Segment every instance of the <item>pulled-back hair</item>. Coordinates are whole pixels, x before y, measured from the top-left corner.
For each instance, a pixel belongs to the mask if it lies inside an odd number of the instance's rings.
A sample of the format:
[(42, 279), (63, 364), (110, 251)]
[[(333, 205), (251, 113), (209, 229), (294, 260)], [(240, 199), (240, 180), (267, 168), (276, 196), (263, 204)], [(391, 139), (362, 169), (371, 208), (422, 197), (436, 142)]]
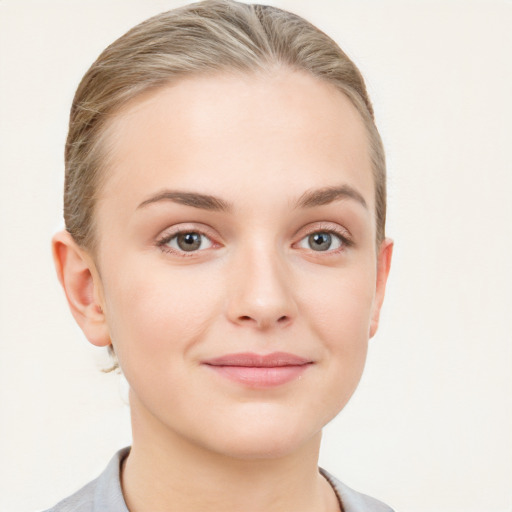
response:
[(373, 111), (362, 76), (356, 66), (330, 37), (299, 16), (270, 6), (245, 4), (230, 0), (207, 0), (157, 15), (136, 26), (105, 49), (84, 76), (76, 92), (72, 105), (65, 154), (65, 169), (64, 216), (67, 229), (79, 245), (93, 251), (97, 242), (94, 211), (101, 180), (105, 179), (107, 162), (103, 138), (106, 123), (125, 104), (140, 94), (188, 76), (226, 71), (249, 73), (257, 71), (271, 72), (275, 67), (284, 67), (305, 72), (333, 85), (347, 96), (360, 113), (367, 129), (375, 187), (377, 244), (384, 239), (386, 196), (385, 159), (381, 140), (374, 122)]

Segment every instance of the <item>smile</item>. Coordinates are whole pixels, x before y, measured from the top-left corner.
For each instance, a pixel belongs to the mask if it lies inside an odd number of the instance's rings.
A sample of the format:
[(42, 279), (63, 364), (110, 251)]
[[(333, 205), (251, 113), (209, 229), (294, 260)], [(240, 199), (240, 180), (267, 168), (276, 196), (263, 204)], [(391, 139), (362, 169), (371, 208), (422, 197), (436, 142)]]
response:
[(204, 361), (202, 364), (210, 368), (219, 375), (228, 379), (250, 387), (261, 388), (268, 388), (283, 385), (300, 377), (313, 363), (313, 361), (292, 354), (280, 352), (264, 355), (260, 355), (252, 353), (242, 353), (230, 354)]

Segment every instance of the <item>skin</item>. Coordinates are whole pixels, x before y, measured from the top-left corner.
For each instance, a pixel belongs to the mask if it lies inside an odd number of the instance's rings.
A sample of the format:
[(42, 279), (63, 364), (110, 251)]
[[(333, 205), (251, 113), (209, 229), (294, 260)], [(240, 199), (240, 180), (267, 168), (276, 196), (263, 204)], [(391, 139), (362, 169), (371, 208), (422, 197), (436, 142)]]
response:
[[(111, 151), (109, 172), (97, 205), (98, 250), (94, 255), (77, 246), (65, 231), (56, 235), (53, 242), (56, 266), (73, 314), (90, 342), (101, 347), (112, 343), (129, 384), (134, 445), (122, 473), (123, 492), (131, 512), (150, 510), (200, 510), (333, 511), (339, 508), (332, 489), (318, 473), (317, 462), (322, 428), (344, 407), (358, 384), (364, 366), (368, 341), (376, 331), (391, 259), (392, 241), (386, 240), (376, 247), (375, 202), (366, 131), (359, 115), (348, 99), (332, 86), (306, 74), (283, 69), (247, 76), (229, 74), (189, 78), (136, 98), (114, 117), (105, 134)], [(299, 378), (278, 386), (260, 388), (225, 379), (203, 363), (207, 359), (240, 352), (266, 354), (278, 351), (295, 354), (312, 362)], [(212, 210), (180, 196), (160, 197), (171, 190), (216, 197), (227, 209)], [(201, 233), (199, 250), (185, 252), (177, 244), (176, 231)], [(331, 187), (344, 188), (327, 204), (304, 204), (304, 197)], [(309, 235), (332, 232), (329, 250), (317, 250)]]

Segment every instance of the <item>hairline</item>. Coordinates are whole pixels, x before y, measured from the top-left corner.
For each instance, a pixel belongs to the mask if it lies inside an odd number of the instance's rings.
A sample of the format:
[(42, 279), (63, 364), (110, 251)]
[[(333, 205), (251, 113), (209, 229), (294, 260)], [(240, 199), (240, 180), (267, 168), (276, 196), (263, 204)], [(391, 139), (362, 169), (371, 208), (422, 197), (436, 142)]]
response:
[(367, 149), (373, 184), (375, 223), (375, 240), (377, 249), (384, 237), (379, 237), (377, 212), (378, 208), (377, 179), (374, 158), (378, 152), (374, 146), (376, 129), (370, 116), (365, 116), (350, 94), (349, 89), (338, 86), (333, 82), (308, 70), (298, 66), (292, 66), (283, 62), (276, 62), (266, 66), (261, 65), (256, 68), (239, 69), (229, 65), (215, 69), (209, 69), (177, 73), (164, 81), (156, 82), (143, 87), (118, 105), (103, 113), (101, 121), (97, 123), (95, 142), (91, 148), (90, 156), (98, 162), (94, 184), (94, 194), (90, 226), (90, 234), (86, 243), (80, 245), (95, 257), (99, 248), (99, 241), (96, 210), (100, 199), (99, 190), (104, 187), (110, 176), (109, 169), (113, 164), (115, 137), (115, 120), (130, 110), (132, 106), (145, 98), (149, 99), (160, 91), (178, 84), (186, 80), (194, 80), (198, 78), (213, 78), (221, 76), (244, 77), (249, 77), (257, 75), (266, 76), (272, 76), (282, 70), (298, 73), (312, 77), (325, 84), (329, 85), (336, 91), (344, 95), (354, 107), (362, 120), (365, 129)]

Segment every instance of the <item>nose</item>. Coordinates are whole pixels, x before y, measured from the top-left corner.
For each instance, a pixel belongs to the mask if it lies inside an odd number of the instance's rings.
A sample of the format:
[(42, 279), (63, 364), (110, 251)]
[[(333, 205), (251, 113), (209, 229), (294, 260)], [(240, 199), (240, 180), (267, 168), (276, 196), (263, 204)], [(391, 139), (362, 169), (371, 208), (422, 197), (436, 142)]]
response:
[(292, 292), (294, 287), (291, 282), (290, 273), (285, 262), (279, 256), (275, 250), (266, 250), (262, 249), (249, 251), (238, 257), (238, 261), (232, 265), (229, 275), (230, 284), (229, 288), (230, 292), (227, 308), (227, 315), (230, 321), (238, 325), (264, 330), (279, 327), (284, 327), (292, 323), (297, 314), (296, 303)]

